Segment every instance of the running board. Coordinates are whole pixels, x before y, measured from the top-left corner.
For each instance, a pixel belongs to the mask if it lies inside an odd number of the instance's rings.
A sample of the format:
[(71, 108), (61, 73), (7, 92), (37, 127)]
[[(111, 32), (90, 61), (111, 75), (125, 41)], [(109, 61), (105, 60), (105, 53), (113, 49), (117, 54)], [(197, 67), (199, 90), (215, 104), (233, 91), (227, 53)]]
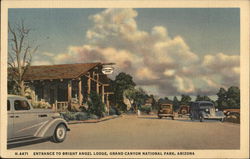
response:
[(37, 140), (42, 138), (36, 137), (25, 137), (27, 138), (15, 139), (10, 140), (6, 143), (9, 145), (10, 144), (14, 144), (22, 142), (27, 142)]

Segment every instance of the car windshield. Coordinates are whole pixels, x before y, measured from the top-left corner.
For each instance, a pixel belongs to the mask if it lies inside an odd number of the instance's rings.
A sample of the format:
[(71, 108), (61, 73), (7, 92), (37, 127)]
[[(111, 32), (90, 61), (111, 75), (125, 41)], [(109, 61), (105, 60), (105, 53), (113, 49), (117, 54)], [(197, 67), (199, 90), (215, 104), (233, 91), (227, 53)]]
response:
[(213, 103), (200, 103), (200, 106), (203, 107), (203, 106), (208, 107), (213, 107), (214, 106)]

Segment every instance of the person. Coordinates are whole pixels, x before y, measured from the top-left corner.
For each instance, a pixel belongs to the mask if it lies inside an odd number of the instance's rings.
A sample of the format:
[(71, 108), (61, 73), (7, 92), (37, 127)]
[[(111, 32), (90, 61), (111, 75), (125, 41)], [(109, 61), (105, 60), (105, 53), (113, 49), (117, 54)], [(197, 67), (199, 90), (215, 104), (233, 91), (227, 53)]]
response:
[(138, 109), (138, 116), (142, 115), (141, 114), (140, 109)]

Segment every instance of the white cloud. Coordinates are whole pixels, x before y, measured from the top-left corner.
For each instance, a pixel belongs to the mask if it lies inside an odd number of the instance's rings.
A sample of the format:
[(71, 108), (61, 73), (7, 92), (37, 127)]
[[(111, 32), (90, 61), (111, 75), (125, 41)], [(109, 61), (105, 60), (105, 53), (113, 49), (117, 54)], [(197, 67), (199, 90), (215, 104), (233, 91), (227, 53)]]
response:
[(220, 76), (220, 81), (219, 81), (222, 86), (227, 87), (233, 85), (239, 86), (240, 68), (240, 56), (238, 55), (229, 55), (222, 53), (217, 53), (219, 54), (211, 55), (212, 54), (208, 55), (205, 56), (203, 61), (202, 66), (206, 71), (208, 75), (208, 77), (214, 79), (215, 82), (215, 76)]
[(136, 74), (135, 74), (137, 78), (137, 79), (142, 80), (155, 80), (159, 78), (158, 76), (153, 73), (155, 72), (151, 72), (153, 71), (146, 67), (144, 68), (137, 69)]
[(41, 61), (36, 61), (32, 62), (32, 65), (49, 65), (53, 64), (49, 61), (39, 60)]
[(180, 92), (186, 94), (192, 93), (196, 90), (195, 89), (194, 85), (191, 79), (183, 77), (177, 75), (176, 77), (175, 75), (175, 80), (174, 84), (178, 90)]
[(169, 69), (171, 70), (165, 70), (163, 74), (166, 76), (173, 76), (175, 74), (175, 70), (173, 69)]
[(204, 56), (203, 65), (203, 66), (208, 68), (212, 70), (216, 69), (231, 68), (237, 66), (235, 67), (239, 67), (240, 61), (239, 56), (237, 55), (227, 55), (223, 53), (217, 53), (219, 54), (212, 55), (208, 55)]
[(89, 43), (82, 46), (70, 46), (67, 52), (59, 54), (53, 57), (50, 53), (43, 53), (51, 58), (54, 63), (79, 63), (98, 62), (115, 62), (117, 68), (121, 71), (127, 72), (133, 76), (136, 83), (145, 88), (154, 87), (154, 92), (157, 88), (160, 95), (173, 95), (185, 93), (192, 94), (199, 92), (213, 93), (217, 92), (220, 86), (229, 86), (233, 84), (239, 85), (239, 55), (227, 55), (223, 53), (205, 55), (203, 59), (190, 50), (189, 46), (181, 36), (169, 37), (167, 28), (163, 26), (155, 26), (148, 32), (141, 30), (137, 27), (136, 18), (138, 13), (133, 9), (107, 9), (88, 18), (93, 22), (93, 26), (86, 31), (86, 38)]

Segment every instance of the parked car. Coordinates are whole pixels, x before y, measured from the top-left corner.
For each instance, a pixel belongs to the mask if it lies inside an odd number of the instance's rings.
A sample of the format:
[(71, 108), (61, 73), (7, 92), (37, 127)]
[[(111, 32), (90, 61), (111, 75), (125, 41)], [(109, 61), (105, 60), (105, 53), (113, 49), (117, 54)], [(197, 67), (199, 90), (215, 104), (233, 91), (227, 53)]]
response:
[(191, 106), (190, 114), (191, 120), (200, 120), (200, 122), (202, 122), (206, 119), (215, 119), (223, 121), (225, 116), (223, 112), (218, 110), (219, 109), (215, 109), (215, 107), (213, 103), (208, 101), (196, 101), (198, 102), (193, 102)]
[(238, 107), (233, 107), (231, 108), (224, 108), (223, 111), (226, 116), (228, 116), (232, 114), (240, 114), (240, 108)]
[(8, 144), (16, 144), (22, 142), (32, 141), (37, 139), (46, 138), (50, 138), (54, 142), (63, 142), (66, 137), (67, 131), (71, 131), (69, 130), (67, 122), (63, 119), (61, 117), (59, 113), (55, 113), (51, 110), (47, 109), (34, 109), (27, 99), (23, 97), (14, 95), (8, 95), (7, 104), (8, 119), (7, 121), (8, 125), (7, 132), (7, 138)]
[(165, 117), (171, 117), (172, 119), (173, 120), (174, 120), (174, 116), (173, 105), (171, 104), (165, 104), (163, 103), (159, 105), (158, 116), (158, 118), (162, 119), (160, 118)]
[(150, 103), (145, 103), (145, 104), (141, 106), (140, 111), (147, 113), (145, 114), (150, 114), (150, 113), (152, 110), (152, 104)]
[(190, 107), (187, 105), (180, 105), (180, 108), (178, 112), (178, 116), (181, 117), (184, 115), (189, 116), (190, 111)]

